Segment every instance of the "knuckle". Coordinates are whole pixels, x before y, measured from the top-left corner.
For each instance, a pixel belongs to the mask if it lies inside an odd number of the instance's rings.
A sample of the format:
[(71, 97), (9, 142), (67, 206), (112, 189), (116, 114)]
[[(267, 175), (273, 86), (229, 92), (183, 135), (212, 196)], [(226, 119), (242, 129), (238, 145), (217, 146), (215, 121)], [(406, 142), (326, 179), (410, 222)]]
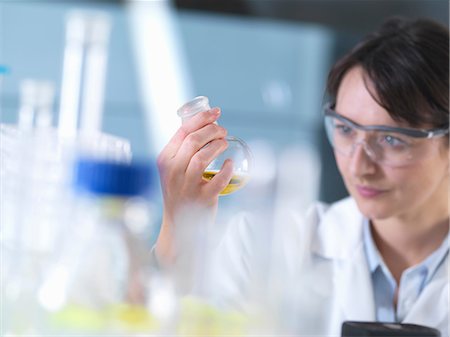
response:
[(186, 125), (182, 125), (178, 130), (179, 135), (180, 133), (181, 138), (184, 138), (188, 136), (189, 134), (189, 130)]
[(200, 141), (201, 140), (199, 135), (195, 133), (191, 134), (189, 134), (186, 138), (186, 140), (187, 144), (191, 146), (195, 146), (195, 147), (199, 145)]
[(213, 142), (214, 148), (214, 149), (218, 151), (218, 150), (222, 150), (228, 147), (228, 142), (223, 138), (219, 139), (218, 139)]
[(158, 169), (161, 171), (162, 169), (166, 167), (166, 162), (164, 153), (160, 153), (158, 156), (156, 161)]
[(218, 135), (223, 136), (221, 135), (226, 135), (227, 132), (225, 128), (216, 124), (210, 124), (212, 131), (213, 132)]
[(182, 124), (178, 130), (178, 131), (181, 135), (182, 136), (187, 136), (189, 133), (189, 128), (185, 125), (187, 124)]
[(223, 135), (227, 135), (228, 132), (227, 129), (226, 129), (223, 127), (219, 126), (220, 130)]
[(193, 157), (191, 162), (194, 169), (197, 170), (203, 170), (207, 165), (208, 164), (206, 158), (201, 154), (197, 154), (197, 155)]

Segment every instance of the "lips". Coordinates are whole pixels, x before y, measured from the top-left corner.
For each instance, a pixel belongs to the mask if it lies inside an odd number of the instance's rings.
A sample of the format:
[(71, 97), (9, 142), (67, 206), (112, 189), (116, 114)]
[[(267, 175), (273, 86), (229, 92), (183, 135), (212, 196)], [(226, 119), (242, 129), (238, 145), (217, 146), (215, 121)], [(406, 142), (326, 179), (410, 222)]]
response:
[(357, 192), (358, 190), (359, 195), (365, 198), (374, 198), (386, 192), (385, 190), (382, 190), (370, 187), (364, 186), (356, 186)]

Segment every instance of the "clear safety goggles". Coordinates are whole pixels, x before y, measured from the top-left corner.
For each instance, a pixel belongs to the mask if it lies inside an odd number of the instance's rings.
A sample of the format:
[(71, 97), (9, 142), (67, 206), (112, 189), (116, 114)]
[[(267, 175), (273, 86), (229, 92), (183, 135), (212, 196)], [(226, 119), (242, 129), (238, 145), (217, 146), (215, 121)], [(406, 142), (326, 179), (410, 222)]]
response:
[(344, 156), (351, 156), (354, 152), (358, 145), (361, 145), (371, 160), (392, 167), (397, 167), (410, 164), (424, 157), (427, 153), (427, 148), (424, 144), (424, 140), (428, 139), (432, 139), (444, 136), (449, 133), (449, 129), (434, 129), (426, 130), (422, 129), (404, 128), (379, 125), (362, 126), (340, 115), (332, 109), (330, 103), (324, 106), (324, 115), (326, 131), (329, 140), (335, 151)]

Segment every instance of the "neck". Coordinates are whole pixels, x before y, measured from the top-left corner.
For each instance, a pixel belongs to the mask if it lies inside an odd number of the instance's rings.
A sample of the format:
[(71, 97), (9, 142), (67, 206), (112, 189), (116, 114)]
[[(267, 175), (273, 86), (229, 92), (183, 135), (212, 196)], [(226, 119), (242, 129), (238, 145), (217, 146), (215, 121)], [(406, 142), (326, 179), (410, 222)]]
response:
[(399, 282), (402, 272), (409, 267), (419, 264), (441, 245), (449, 231), (449, 213), (447, 201), (441, 205), (436, 204), (427, 208), (430, 212), (412, 212), (415, 214), (400, 215), (392, 218), (380, 220), (371, 220), (371, 228), (373, 237), (379, 251), (395, 279)]

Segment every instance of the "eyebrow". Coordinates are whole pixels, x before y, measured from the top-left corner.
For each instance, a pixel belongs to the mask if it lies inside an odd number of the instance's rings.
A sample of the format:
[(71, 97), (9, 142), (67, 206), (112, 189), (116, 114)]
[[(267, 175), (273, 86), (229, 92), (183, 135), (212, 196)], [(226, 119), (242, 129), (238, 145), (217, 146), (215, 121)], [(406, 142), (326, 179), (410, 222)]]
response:
[[(336, 105), (336, 103), (332, 104), (333, 103), (328, 103), (325, 105), (325, 109), (327, 109), (334, 113), (336, 115), (340, 117), (344, 120), (350, 122), (356, 126), (365, 128), (366, 126), (358, 123), (349, 118), (345, 117), (341, 114), (335, 109)], [(415, 131), (420, 129), (418, 129), (406, 126), (398, 125), (375, 124), (372, 125), (367, 125), (367, 128), (368, 127), (372, 127), (393, 128), (402, 129), (413, 130)], [(428, 132), (428, 130), (422, 129), (423, 131)]]
[(401, 129), (416, 130), (414, 129), (406, 128), (398, 126), (393, 126), (380, 124), (364, 125), (358, 123), (349, 118), (345, 117), (342, 115), (333, 110), (332, 111), (334, 116), (340, 120), (343, 121), (347, 122), (356, 127), (371, 130), (372, 128), (381, 129), (379, 128), (386, 129), (384, 128), (391, 129)]

